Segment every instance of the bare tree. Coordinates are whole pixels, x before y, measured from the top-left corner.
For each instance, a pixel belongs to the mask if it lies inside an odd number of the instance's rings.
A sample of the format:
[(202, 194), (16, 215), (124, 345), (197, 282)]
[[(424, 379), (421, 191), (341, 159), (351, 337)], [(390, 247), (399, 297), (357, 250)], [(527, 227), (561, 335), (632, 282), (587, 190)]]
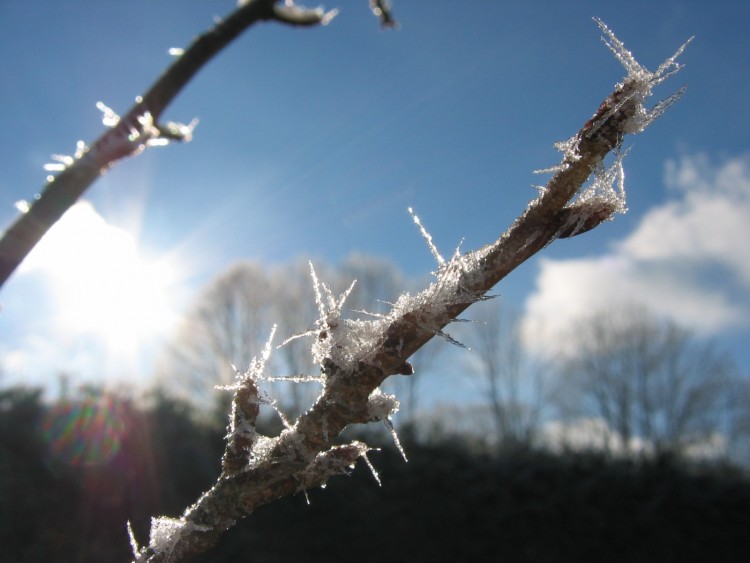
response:
[[(309, 262), (297, 261), (267, 269), (254, 262), (244, 261), (235, 263), (209, 283), (185, 317), (173, 341), (168, 344), (159, 363), (158, 378), (163, 385), (199, 407), (215, 407), (216, 398), (226, 395), (213, 387), (231, 384), (237, 369), (244, 370), (253, 353), (262, 348), (273, 325), (287, 342), (278, 348), (271, 359), (272, 370), (280, 375), (267, 383), (287, 413), (298, 415), (314, 399), (318, 389), (313, 385), (297, 385), (301, 375), (312, 373), (314, 369), (308, 340), (291, 338), (314, 328), (318, 313), (310, 277)], [(318, 274), (333, 281), (332, 286), (337, 291), (343, 289), (356, 280), (346, 307), (356, 315), (367, 317), (366, 304), (374, 304), (370, 314), (385, 310), (397, 297), (399, 288), (405, 285), (404, 276), (391, 261), (361, 254), (351, 254), (338, 268), (316, 263)]]
[(264, 269), (258, 263), (242, 262), (234, 265), (210, 283), (197, 300), (195, 305), (187, 314), (174, 341), (168, 345), (166, 352), (160, 363), (159, 376), (165, 385), (191, 399), (202, 398), (200, 404), (216, 395), (212, 391), (214, 386), (231, 384), (235, 376), (234, 366), (243, 370), (254, 352), (261, 348), (267, 337), (267, 332), (272, 323), (271, 317), (272, 286)]
[[(213, 486), (178, 518), (153, 518), (148, 546), (141, 547), (130, 532), (135, 561), (179, 561), (209, 548), (230, 526), (259, 506), (289, 494), (326, 483), (331, 476), (346, 473), (359, 458), (365, 459), (369, 448), (360, 442), (335, 445), (334, 440), (350, 424), (380, 421), (388, 425), (399, 401), (379, 389), (390, 375), (412, 373), (408, 358), (435, 335), (451, 340), (444, 329), (512, 270), (556, 239), (571, 237), (590, 230), (624, 210), (622, 156), (619, 150), (626, 134), (641, 132), (682, 94), (682, 90), (650, 109), (644, 105), (655, 87), (682, 67), (676, 61), (685, 45), (652, 72), (643, 67), (603, 23), (597, 21), (610, 48), (628, 72), (589, 120), (568, 141), (557, 144), (563, 154), (561, 164), (548, 170), (553, 176), (539, 194), (496, 241), (480, 249), (444, 259), (422, 226), (422, 231), (438, 264), (434, 282), (416, 295), (402, 294), (391, 309), (368, 320), (342, 318), (341, 312), (349, 292), (337, 296), (312, 273), (318, 316), (311, 334), (313, 360), (320, 366), (322, 391), (312, 406), (293, 421), (284, 420), (285, 428), (276, 438), (261, 436), (256, 432), (256, 421), (264, 398), (259, 389), (272, 348), (270, 342), (228, 389), (232, 392), (232, 409), (221, 474)], [(152, 141), (190, 136), (190, 128), (159, 124), (159, 119), (167, 105), (204, 63), (253, 23), (270, 20), (296, 25), (319, 25), (330, 20), (332, 13), (300, 8), (290, 0), (243, 0), (234, 12), (196, 40), (144, 96), (119, 120), (111, 116), (113, 127), (89, 147), (82, 146), (29, 209), (0, 239), (0, 283), (4, 282), (37, 241), (98, 176), (119, 159), (137, 153)], [(385, 26), (394, 21), (385, 1), (371, 3)], [(605, 157), (614, 151), (615, 163), (605, 168)], [(593, 176), (592, 184), (584, 189), (585, 182)]]
[[(272, 279), (271, 303), (273, 314), (266, 326), (270, 328), (273, 323), (277, 323), (279, 333), (284, 340), (307, 331), (314, 327), (317, 316), (313, 289), (310, 283), (309, 264), (300, 260), (288, 265), (277, 267), (271, 275)], [(281, 360), (274, 366), (279, 370), (278, 373), (293, 377), (313, 373), (316, 367), (313, 362), (310, 352), (310, 343), (305, 339), (295, 339), (278, 348), (273, 357)], [(318, 388), (315, 384), (300, 385), (289, 382), (277, 382), (273, 394), (278, 397), (285, 411), (293, 415), (298, 415), (307, 407), (317, 394)]]
[(471, 338), (468, 342), (472, 351), (465, 356), (468, 370), (479, 377), (482, 394), (489, 406), (498, 442), (514, 444), (531, 444), (537, 437), (545, 404), (545, 390), (541, 369), (533, 363), (524, 350), (520, 335), (519, 316), (495, 304), (484, 308), (478, 319), (480, 323), (472, 325)]
[(608, 424), (616, 441), (627, 448), (636, 443), (643, 443), (657, 451), (681, 451), (722, 431), (724, 409), (731, 380), (732, 364), (726, 356), (719, 353), (712, 344), (699, 342), (693, 334), (668, 320), (660, 320), (643, 308), (633, 306), (598, 313), (577, 323), (569, 338), (571, 352), (564, 364), (564, 384), (568, 391), (567, 411), (596, 415)]

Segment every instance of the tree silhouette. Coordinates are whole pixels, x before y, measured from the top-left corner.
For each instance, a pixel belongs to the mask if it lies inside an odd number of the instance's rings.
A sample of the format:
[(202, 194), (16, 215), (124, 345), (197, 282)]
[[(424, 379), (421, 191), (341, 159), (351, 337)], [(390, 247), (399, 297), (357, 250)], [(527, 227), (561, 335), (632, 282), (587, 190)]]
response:
[(711, 344), (698, 342), (693, 334), (670, 321), (660, 320), (643, 307), (632, 306), (625, 308), (598, 312), (577, 323), (570, 336), (571, 353), (562, 366), (570, 409), (576, 412), (600, 417), (606, 422), (616, 444), (609, 444), (610, 448), (631, 449), (636, 442), (657, 452), (683, 453), (692, 446), (710, 443), (713, 437), (723, 433), (724, 423), (722, 419), (733, 379), (731, 362)]

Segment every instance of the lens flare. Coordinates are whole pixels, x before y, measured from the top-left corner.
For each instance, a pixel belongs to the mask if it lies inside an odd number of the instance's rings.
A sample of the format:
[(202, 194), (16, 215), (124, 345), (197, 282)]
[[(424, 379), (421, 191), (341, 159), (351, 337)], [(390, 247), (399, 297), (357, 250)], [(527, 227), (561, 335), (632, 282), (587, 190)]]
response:
[(61, 401), (51, 408), (41, 423), (41, 430), (48, 444), (50, 452), (55, 458), (74, 466), (100, 465), (106, 463), (116, 455), (122, 446), (122, 441), (128, 426), (128, 410), (122, 400), (103, 393), (94, 393), (73, 401)]

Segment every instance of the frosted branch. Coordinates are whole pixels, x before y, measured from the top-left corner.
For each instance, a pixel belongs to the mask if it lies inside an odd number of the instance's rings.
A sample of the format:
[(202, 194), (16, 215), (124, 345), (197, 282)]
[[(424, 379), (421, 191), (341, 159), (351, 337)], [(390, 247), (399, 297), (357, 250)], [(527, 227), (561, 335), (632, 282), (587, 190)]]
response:
[[(348, 425), (383, 421), (402, 454), (406, 458), (389, 418), (399, 406), (395, 397), (381, 393), (380, 386), (391, 375), (413, 373), (408, 358), (435, 335), (454, 340), (443, 330), (473, 303), (488, 298), (488, 292), (511, 271), (556, 239), (586, 232), (625, 209), (621, 147), (625, 134), (640, 132), (679, 97), (680, 91), (648, 110), (643, 106), (653, 87), (682, 68), (676, 61), (684, 45), (652, 73), (645, 69), (603, 23), (597, 20), (608, 45), (628, 74), (577, 133), (558, 147), (564, 155), (546, 186), (502, 235), (485, 247), (463, 254), (458, 251), (446, 262), (418, 218), (411, 213), (439, 266), (432, 284), (414, 296), (404, 292), (388, 312), (368, 320), (345, 319), (341, 312), (354, 283), (338, 297), (311, 271), (319, 319), (306, 336), (312, 337), (311, 354), (320, 367), (322, 391), (312, 406), (292, 422), (282, 417), (286, 428), (276, 437), (261, 436), (255, 428), (261, 404), (275, 404), (258, 387), (270, 358), (273, 332), (262, 352), (228, 389), (234, 393), (221, 474), (217, 482), (178, 518), (154, 517), (148, 546), (139, 548), (131, 529), (129, 533), (136, 562), (178, 562), (213, 546), (224, 531), (265, 503), (323, 484), (332, 476), (349, 472), (358, 458), (365, 458), (369, 448), (361, 443), (330, 445)], [(158, 123), (163, 110), (202, 65), (252, 23), (269, 19), (295, 25), (325, 24), (333, 12), (303, 9), (288, 1), (281, 4), (271, 0), (242, 0), (237, 10), (179, 56), (161, 79), (122, 118), (102, 104), (108, 131), (88, 148), (81, 144), (74, 157), (56, 157), (53, 171), (60, 171), (43, 195), (21, 218), (30, 220), (14, 226), (0, 243), (1, 284), (47, 229), (108, 166), (160, 138), (189, 138), (193, 127)], [(370, 4), (384, 24), (392, 20), (387, 2), (374, 1)], [(615, 163), (605, 168), (605, 157), (614, 151)], [(593, 174), (591, 187), (583, 187)]]

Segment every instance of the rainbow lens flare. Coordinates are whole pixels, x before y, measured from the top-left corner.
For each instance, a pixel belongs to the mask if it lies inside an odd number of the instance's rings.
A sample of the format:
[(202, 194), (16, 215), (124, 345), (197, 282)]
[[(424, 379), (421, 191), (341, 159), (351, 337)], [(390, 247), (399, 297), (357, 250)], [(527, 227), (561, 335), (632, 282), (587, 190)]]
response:
[(66, 401), (61, 401), (52, 407), (41, 423), (41, 429), (50, 449), (50, 453), (59, 460), (76, 466), (99, 465), (107, 462), (115, 456), (122, 446), (122, 440), (127, 429), (128, 409), (123, 401), (105, 393), (91, 393), (79, 399)]

